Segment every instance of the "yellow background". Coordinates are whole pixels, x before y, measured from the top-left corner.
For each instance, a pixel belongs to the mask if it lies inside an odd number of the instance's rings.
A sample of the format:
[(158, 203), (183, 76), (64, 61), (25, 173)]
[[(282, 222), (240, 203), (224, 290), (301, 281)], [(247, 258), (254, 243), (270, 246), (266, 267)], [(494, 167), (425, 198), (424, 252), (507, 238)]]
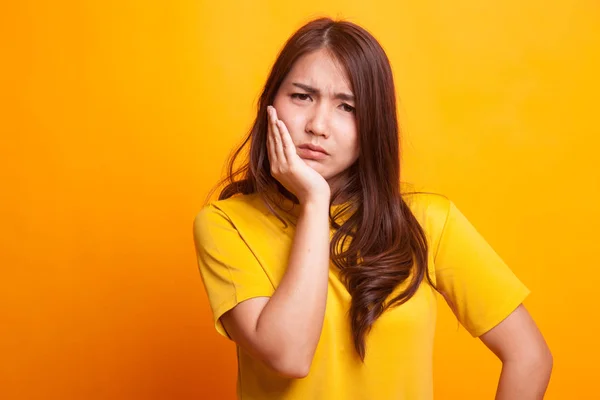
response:
[[(556, 363), (547, 399), (598, 399), (598, 278), (599, 173), (600, 3), (595, 0), (416, 1), (384, 2), (317, 0), (296, 1), (61, 1), (5, 2), (0, 18), (0, 96), (0, 211), (0, 399), (233, 399), (235, 390), (235, 348), (215, 333), (196, 265), (192, 239), (192, 221), (212, 184), (221, 176), (223, 161), (251, 124), (258, 95), (272, 62), (285, 39), (312, 16), (328, 15), (347, 18), (368, 28), (381, 41), (391, 60), (397, 84), (403, 130), (403, 177), (417, 187), (448, 194), (533, 292), (526, 303), (552, 347)], [(471, 339), (442, 304), (435, 354), (435, 391), (438, 399), (492, 399), (501, 363), (478, 341)]]

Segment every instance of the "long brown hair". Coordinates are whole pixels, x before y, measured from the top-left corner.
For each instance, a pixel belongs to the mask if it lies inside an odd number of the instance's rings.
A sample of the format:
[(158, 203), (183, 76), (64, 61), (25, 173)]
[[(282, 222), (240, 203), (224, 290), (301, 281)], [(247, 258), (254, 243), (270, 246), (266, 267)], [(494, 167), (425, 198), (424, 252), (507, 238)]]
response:
[[(331, 205), (340, 197), (352, 206), (343, 208), (329, 218), (336, 231), (330, 244), (331, 259), (341, 271), (342, 278), (352, 298), (349, 316), (356, 351), (363, 362), (365, 355), (365, 337), (378, 317), (389, 308), (403, 304), (413, 296), (425, 277), (434, 288), (427, 266), (428, 244), (423, 230), (400, 194), (400, 163), (398, 127), (394, 82), (388, 58), (377, 40), (366, 30), (350, 22), (321, 18), (306, 24), (290, 37), (275, 61), (259, 100), (256, 120), (243, 142), (230, 157), (227, 176), (220, 184), (226, 184), (218, 199), (225, 199), (238, 194), (260, 193), (272, 212), (285, 223), (274, 207), (278, 201), (272, 188), (277, 187), (276, 193), (297, 203), (297, 199), (271, 176), (266, 144), (267, 134), (267, 106), (272, 104), (278, 89), (296, 61), (305, 54), (325, 48), (346, 68), (355, 98), (356, 122), (359, 135), (359, 157), (350, 168), (349, 180), (332, 194)], [(388, 297), (396, 287), (409, 279), (408, 284), (399, 295), (387, 302)], [(250, 142), (248, 158), (237, 169), (234, 164)], [(339, 215), (350, 215), (340, 226), (337, 222)]]

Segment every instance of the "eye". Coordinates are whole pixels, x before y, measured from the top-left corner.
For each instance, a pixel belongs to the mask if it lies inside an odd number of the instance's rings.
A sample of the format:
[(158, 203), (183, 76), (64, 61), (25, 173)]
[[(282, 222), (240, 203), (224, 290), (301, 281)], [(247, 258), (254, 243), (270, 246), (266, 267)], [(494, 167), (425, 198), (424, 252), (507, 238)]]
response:
[(344, 111), (353, 113), (355, 112), (355, 108), (345, 103), (343, 103), (340, 105)]
[(309, 94), (301, 93), (295, 93), (291, 94), (291, 97), (295, 99), (298, 99), (302, 101), (311, 99), (311, 98)]

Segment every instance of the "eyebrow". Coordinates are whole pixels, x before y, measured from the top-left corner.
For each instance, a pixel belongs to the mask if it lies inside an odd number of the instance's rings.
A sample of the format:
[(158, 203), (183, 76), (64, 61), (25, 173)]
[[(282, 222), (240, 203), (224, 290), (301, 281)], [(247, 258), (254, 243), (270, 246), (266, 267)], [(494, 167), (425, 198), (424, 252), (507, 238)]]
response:
[[(321, 95), (321, 94), (320, 90), (305, 84), (294, 82), (291, 84), (302, 89), (306, 91), (307, 93), (312, 94)], [(334, 98), (337, 99), (345, 101), (353, 102), (355, 101), (355, 97), (351, 94), (345, 93), (335, 93)]]

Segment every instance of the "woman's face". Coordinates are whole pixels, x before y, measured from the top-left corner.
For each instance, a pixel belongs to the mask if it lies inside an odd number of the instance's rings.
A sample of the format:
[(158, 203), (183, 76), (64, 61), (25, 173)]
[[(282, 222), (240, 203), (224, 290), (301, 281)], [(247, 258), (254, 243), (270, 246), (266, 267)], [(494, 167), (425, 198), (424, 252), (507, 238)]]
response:
[[(310, 166), (324, 177), (333, 189), (346, 179), (346, 170), (358, 159), (358, 136), (354, 108), (355, 104), (346, 71), (326, 50), (322, 49), (305, 55), (298, 59), (282, 83), (275, 97), (273, 104), (278, 116), (287, 126), (299, 156)], [(321, 147), (325, 153), (308, 150), (302, 147), (308, 144)]]

